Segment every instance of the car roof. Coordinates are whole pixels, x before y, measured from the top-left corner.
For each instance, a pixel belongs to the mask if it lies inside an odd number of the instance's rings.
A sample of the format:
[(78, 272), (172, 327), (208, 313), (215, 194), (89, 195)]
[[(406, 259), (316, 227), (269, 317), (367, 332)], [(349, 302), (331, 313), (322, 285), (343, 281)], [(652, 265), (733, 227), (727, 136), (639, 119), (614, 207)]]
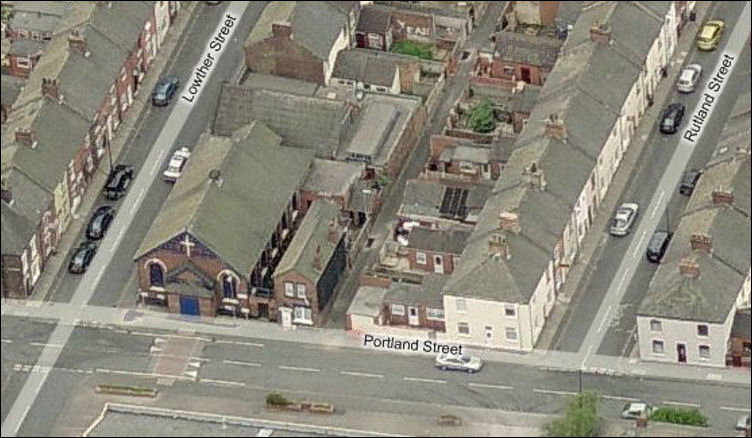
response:
[(681, 72), (680, 76), (680, 80), (686, 80), (690, 79), (696, 74), (696, 70), (691, 68), (686, 68)]

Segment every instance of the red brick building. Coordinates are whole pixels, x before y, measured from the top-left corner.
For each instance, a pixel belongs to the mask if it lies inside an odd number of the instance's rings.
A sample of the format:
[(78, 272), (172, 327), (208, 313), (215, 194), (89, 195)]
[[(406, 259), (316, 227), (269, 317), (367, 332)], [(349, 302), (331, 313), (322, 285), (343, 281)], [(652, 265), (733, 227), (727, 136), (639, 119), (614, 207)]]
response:
[(456, 264), (470, 234), (471, 230), (456, 228), (445, 230), (438, 230), (422, 227), (413, 227), (408, 237), (408, 257), (410, 269), (439, 274), (449, 275), (453, 273)]

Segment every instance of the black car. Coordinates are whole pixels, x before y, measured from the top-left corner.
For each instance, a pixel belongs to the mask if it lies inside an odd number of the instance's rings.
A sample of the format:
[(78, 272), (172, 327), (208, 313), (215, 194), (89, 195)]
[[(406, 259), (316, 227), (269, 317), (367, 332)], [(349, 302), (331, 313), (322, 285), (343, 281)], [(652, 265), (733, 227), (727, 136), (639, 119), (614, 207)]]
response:
[(673, 234), (667, 231), (661, 230), (656, 230), (653, 235), (647, 247), (646, 254), (648, 261), (655, 263), (659, 263), (667, 250), (668, 246)]
[(105, 185), (105, 194), (108, 199), (112, 200), (116, 200), (122, 197), (125, 193), (133, 180), (134, 172), (133, 168), (131, 166), (121, 164), (116, 166), (114, 170), (110, 174)]
[(660, 132), (670, 134), (676, 133), (682, 121), (685, 110), (685, 106), (679, 103), (675, 103), (668, 106), (664, 112), (663, 115), (660, 126)]
[(702, 172), (695, 170), (689, 170), (684, 173), (681, 181), (679, 190), (681, 194), (686, 195), (691, 195), (698, 181), (702, 174)]
[(78, 247), (73, 254), (69, 263), (68, 270), (70, 273), (77, 274), (81, 274), (85, 272), (90, 264), (97, 250), (97, 245), (93, 242), (85, 242)]
[(86, 235), (88, 239), (97, 240), (103, 238), (105, 233), (109, 227), (114, 217), (115, 210), (110, 206), (105, 205), (97, 208), (90, 220), (86, 230)]
[(153, 105), (158, 106), (164, 106), (168, 105), (178, 88), (179, 84), (179, 80), (175, 77), (171, 76), (167, 76), (160, 79), (153, 91), (152, 98)]

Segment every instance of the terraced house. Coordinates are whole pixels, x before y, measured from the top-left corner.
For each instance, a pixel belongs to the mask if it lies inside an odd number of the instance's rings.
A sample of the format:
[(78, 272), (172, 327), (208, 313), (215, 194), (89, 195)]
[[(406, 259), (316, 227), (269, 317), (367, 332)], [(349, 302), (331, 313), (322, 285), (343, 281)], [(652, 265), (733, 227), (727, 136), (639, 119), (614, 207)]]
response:
[(673, 2), (599, 2), (585, 4), (561, 49), (557, 60), (545, 83), (527, 124), (516, 141), (515, 148), (495, 186), (494, 192), (484, 208), (453, 275), (443, 289), (447, 338), (465, 343), (525, 351), (533, 349), (578, 251), (578, 247), (589, 228), (652, 94), (675, 45), (676, 29)]
[(66, 29), (53, 37), (15, 102), (11, 105), (7, 120), (2, 129), (2, 296), (24, 297), (30, 294), (39, 277), (47, 259), (57, 246), (60, 236), (67, 228), (95, 171), (104, 159), (107, 148), (136, 94), (143, 79), (159, 49), (157, 38), (158, 29), (155, 13), (163, 2), (74, 2), (57, 21), (59, 27)]

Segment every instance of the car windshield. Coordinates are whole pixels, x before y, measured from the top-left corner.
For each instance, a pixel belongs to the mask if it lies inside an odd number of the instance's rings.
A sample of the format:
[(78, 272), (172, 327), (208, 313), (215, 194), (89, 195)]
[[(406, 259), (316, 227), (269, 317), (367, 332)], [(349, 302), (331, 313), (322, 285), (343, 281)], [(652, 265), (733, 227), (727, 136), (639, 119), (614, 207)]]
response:
[(464, 355), (460, 357), (460, 359), (462, 362), (469, 363), (472, 359), (472, 357), (468, 355)]
[(80, 249), (75, 255), (73, 260), (75, 265), (81, 265), (83, 264), (86, 251), (85, 249)]
[(613, 221), (613, 226), (617, 228), (621, 228), (625, 227), (627, 222), (626, 221), (624, 218), (614, 218)]
[(178, 164), (171, 163), (168, 167), (167, 171), (170, 172), (176, 173), (180, 171), (180, 167), (182, 167)]

